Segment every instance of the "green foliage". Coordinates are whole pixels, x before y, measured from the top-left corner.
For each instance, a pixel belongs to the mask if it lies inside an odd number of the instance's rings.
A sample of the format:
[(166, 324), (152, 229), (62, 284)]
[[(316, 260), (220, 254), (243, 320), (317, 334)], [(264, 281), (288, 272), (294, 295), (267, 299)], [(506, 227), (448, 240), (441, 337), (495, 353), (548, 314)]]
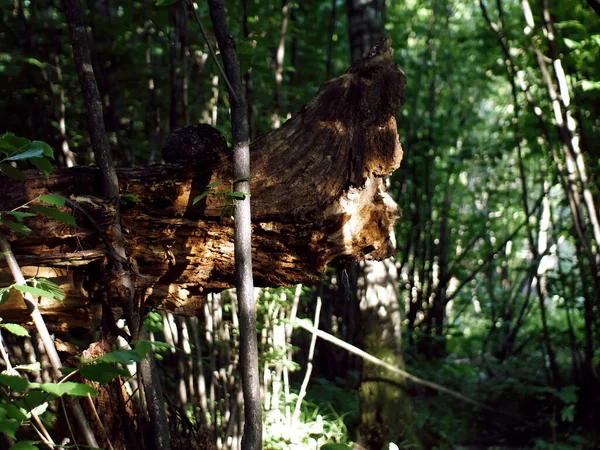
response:
[(31, 419), (33, 411), (40, 417), (47, 411), (49, 402), (64, 395), (79, 396), (96, 395), (96, 390), (89, 385), (67, 381), (56, 383), (36, 383), (30, 382), (19, 374), (19, 370), (30, 370), (32, 367), (15, 366), (9, 374), (5, 373), (0, 374), (0, 390), (4, 394), (0, 399), (0, 431), (14, 439), (16, 431), (26, 422)]
[(30, 337), (29, 333), (26, 328), (25, 328), (20, 325), (12, 323), (8, 323), (4, 324), (0, 323), (0, 328), (5, 329), (9, 332), (17, 336), (25, 336)]
[(11, 133), (5, 133), (0, 139), (0, 171), (11, 178), (15, 179), (19, 181), (25, 181), (22, 173), (10, 165), (11, 162), (24, 161), (28, 161), (36, 167), (48, 177), (53, 169), (53, 162), (54, 156), (52, 148), (46, 143), (41, 141), (29, 141), (28, 139), (18, 137)]
[[(52, 161), (54, 157), (52, 148), (47, 143), (39, 141), (30, 141), (25, 138), (16, 137), (13, 133), (5, 133), (0, 139), (0, 170), (5, 175), (18, 181), (25, 182), (25, 177), (22, 171), (10, 165), (9, 162), (30, 162), (48, 177), (54, 168)], [(0, 224), (15, 233), (29, 235), (33, 231), (23, 223), (25, 219), (39, 214), (76, 228), (75, 219), (69, 214), (56, 208), (65, 206), (65, 199), (59, 194), (47, 194), (39, 196), (23, 205), (18, 206), (11, 210), (7, 211), (0, 210)], [(34, 295), (45, 295), (34, 287), (20, 289), (24, 292), (31, 288), (30, 293)], [(40, 202), (45, 203), (51, 206), (35, 204)], [(5, 297), (1, 295), (0, 303), (4, 301)], [(0, 295), (6, 291), (0, 290)]]
[(64, 300), (65, 296), (64, 291), (59, 286), (48, 280), (43, 278), (29, 278), (24, 281), (28, 284), (23, 285), (15, 283), (6, 287), (0, 288), (0, 304), (1, 304), (9, 300), (8, 296), (11, 289), (14, 289), (22, 293), (27, 293), (37, 297), (45, 297), (61, 302)]

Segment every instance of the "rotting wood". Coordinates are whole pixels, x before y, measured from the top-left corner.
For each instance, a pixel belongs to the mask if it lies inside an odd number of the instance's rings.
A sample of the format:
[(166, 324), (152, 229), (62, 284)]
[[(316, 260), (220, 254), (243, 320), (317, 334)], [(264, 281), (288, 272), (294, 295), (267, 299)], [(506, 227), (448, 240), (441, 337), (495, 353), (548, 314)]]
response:
[[(383, 259), (393, 254), (395, 244), (391, 234), (397, 215), (397, 206), (385, 192), (383, 178), (401, 165), (402, 152), (397, 133), (396, 115), (404, 100), (405, 76), (392, 60), (391, 40), (386, 39), (375, 52), (354, 63), (346, 73), (323, 84), (314, 99), (280, 128), (257, 138), (251, 145), (253, 237), (253, 260), (256, 286), (281, 286), (314, 281), (323, 275), (326, 265), (335, 259)], [(206, 293), (231, 287), (234, 281), (232, 220), (226, 216), (228, 201), (224, 195), (210, 194), (194, 206), (193, 199), (205, 192), (231, 189), (231, 156), (224, 155), (200, 165), (158, 165), (117, 170), (122, 194), (135, 194), (142, 202), (121, 208), (121, 217), (127, 250), (137, 275), (136, 286), (148, 306), (191, 315), (198, 313)], [(44, 276), (60, 284), (67, 292), (67, 301), (63, 304), (40, 298), (40, 307), (50, 323), (63, 326), (89, 326), (90, 316), (88, 294), (98, 281), (90, 280), (95, 261), (103, 259), (108, 251), (95, 227), (77, 211), (73, 211), (79, 226), (75, 229), (43, 217), (31, 218), (27, 225), (35, 231), (31, 236), (10, 236), (13, 251), (28, 276)], [(99, 171), (94, 166), (55, 170), (49, 179), (32, 171), (24, 185), (5, 179), (0, 184), (1, 209), (11, 209), (45, 193), (59, 193), (79, 203), (110, 236), (109, 227), (115, 209), (99, 198)], [(0, 307), (0, 314), (5, 320), (22, 321), (27, 319), (12, 300)], [(10, 284), (5, 267), (0, 266), (0, 287)]]

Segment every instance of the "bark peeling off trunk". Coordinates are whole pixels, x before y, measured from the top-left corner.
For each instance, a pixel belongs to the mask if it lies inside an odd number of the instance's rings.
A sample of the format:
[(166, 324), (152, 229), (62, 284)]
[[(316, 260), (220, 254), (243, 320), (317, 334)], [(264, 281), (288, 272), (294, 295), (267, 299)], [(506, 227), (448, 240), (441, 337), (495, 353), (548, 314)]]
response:
[[(393, 254), (392, 229), (397, 216), (395, 202), (386, 194), (382, 178), (400, 166), (402, 154), (397, 132), (396, 115), (404, 99), (405, 76), (392, 60), (391, 40), (381, 42), (341, 76), (325, 83), (311, 102), (280, 128), (257, 138), (251, 145), (254, 280), (258, 286), (277, 286), (309, 282), (322, 276), (327, 264), (336, 259), (383, 259)], [(179, 313), (196, 314), (206, 293), (231, 287), (234, 280), (232, 220), (225, 216), (229, 207), (227, 197), (217, 191), (230, 189), (232, 179), (230, 155), (221, 153), (204, 162), (182, 165), (160, 165), (118, 170), (119, 183), (124, 193), (135, 194), (142, 202), (120, 208), (127, 249), (137, 274), (136, 284), (149, 305)], [(114, 207), (95, 196), (99, 191), (99, 171), (92, 166), (56, 170), (49, 179), (31, 172), (25, 185), (3, 179), (0, 185), (1, 209), (11, 209), (47, 192), (59, 193), (73, 199), (94, 219), (95, 225), (77, 209), (73, 210), (79, 227), (75, 229), (42, 217), (31, 218), (28, 224), (35, 232), (30, 236), (11, 236), (11, 244), (18, 259), (33, 276), (38, 269), (45, 271), (48, 278), (58, 281), (67, 292), (68, 300), (64, 305), (42, 300), (41, 309), (57, 322), (79, 325), (86, 313), (87, 295), (94, 285), (86, 281), (92, 274), (91, 263), (105, 257), (107, 249), (97, 228), (101, 228), (109, 239)], [(0, 307), (0, 315), (17, 321), (19, 315), (10, 302)], [(197, 204), (192, 206), (193, 199), (205, 192), (210, 193)], [(10, 284), (10, 279), (0, 273), (0, 284)]]

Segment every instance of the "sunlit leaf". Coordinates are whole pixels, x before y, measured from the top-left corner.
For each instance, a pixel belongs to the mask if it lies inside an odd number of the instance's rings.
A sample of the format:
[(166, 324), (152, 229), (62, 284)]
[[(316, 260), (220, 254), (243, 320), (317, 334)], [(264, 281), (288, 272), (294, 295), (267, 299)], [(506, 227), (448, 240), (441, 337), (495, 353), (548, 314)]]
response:
[(44, 391), (60, 397), (64, 395), (81, 396), (85, 396), (90, 395), (95, 396), (97, 393), (96, 389), (91, 386), (85, 384), (72, 382), (66, 382), (60, 383), (43, 383), (35, 386)]
[(122, 199), (126, 201), (134, 203), (138, 203), (142, 201), (135, 194), (129, 193), (122, 195)]
[(65, 205), (65, 197), (61, 195), (57, 194), (46, 194), (48, 195), (43, 195), (37, 198), (41, 201), (48, 204), (55, 206), (64, 207)]
[(22, 59), (27, 63), (33, 65), (40, 68), (43, 68), (45, 64), (37, 59), (30, 57), (29, 57)]
[(13, 323), (7, 323), (3, 324), (0, 324), (0, 328), (4, 328), (5, 329), (9, 332), (17, 336), (23, 337), (24, 336), (30, 337), (30, 335), (27, 329), (20, 325)]
[(150, 311), (144, 320), (144, 324), (145, 328), (149, 331), (156, 332), (161, 332), (164, 328), (162, 317), (158, 312), (154, 311)]
[(114, 351), (101, 356), (93, 360), (99, 362), (101, 361), (109, 363), (117, 363), (127, 365), (133, 362), (140, 362), (143, 358), (134, 350), (125, 350), (123, 351)]
[(581, 87), (584, 92), (590, 91), (593, 90), (600, 90), (600, 81), (596, 81), (584, 80), (582, 81), (581, 82)]
[(30, 372), (38, 372), (41, 370), (41, 366), (40, 362), (33, 362), (35, 363), (28, 364), (18, 365), (13, 368), (16, 370), (18, 370)]
[(35, 278), (36, 287), (41, 289), (50, 294), (51, 294), (50, 298), (54, 299), (54, 300), (62, 302), (65, 298), (65, 293), (62, 288), (56, 284), (44, 278)]
[(91, 381), (95, 381), (100, 383), (105, 384), (120, 376), (128, 377), (130, 375), (128, 370), (113, 365), (106, 362), (99, 362), (99, 363), (84, 365), (80, 367), (80, 372), (83, 377)]
[(28, 293), (36, 297), (44, 297), (53, 298), (53, 293), (40, 288), (27, 285), (18, 285), (14, 284), (13, 288), (23, 293)]
[(240, 199), (242, 200), (249, 196), (249, 195), (242, 192), (236, 191), (234, 191), (227, 194), (229, 198), (230, 197), (236, 199)]

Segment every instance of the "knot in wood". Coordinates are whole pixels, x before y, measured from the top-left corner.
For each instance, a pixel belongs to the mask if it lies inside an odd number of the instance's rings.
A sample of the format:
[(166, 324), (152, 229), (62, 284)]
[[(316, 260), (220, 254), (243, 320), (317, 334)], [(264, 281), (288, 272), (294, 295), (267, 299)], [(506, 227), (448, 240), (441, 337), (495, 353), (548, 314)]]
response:
[(215, 128), (206, 124), (193, 124), (177, 130), (168, 137), (162, 149), (162, 154), (163, 158), (166, 163), (183, 164), (196, 166), (218, 162), (221, 158), (227, 154), (227, 142), (223, 135)]

